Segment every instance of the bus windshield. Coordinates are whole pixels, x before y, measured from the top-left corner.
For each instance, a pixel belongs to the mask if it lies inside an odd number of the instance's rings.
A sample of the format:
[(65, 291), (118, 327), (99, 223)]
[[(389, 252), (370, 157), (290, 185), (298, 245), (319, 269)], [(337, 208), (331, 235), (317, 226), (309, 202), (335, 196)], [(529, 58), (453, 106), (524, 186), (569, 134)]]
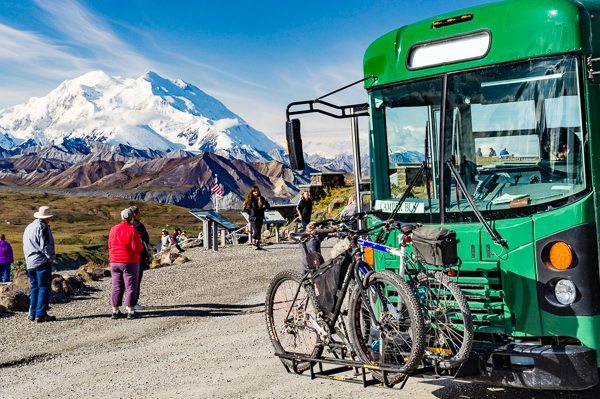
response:
[[(374, 113), (382, 113), (388, 154), (388, 199), (401, 196), (408, 179), (414, 169), (426, 159), (432, 170), (429, 188), (423, 180), (421, 187), (414, 188), (407, 206), (401, 213), (414, 213), (439, 212), (439, 196), (444, 195), (445, 212), (449, 219), (458, 219), (472, 209), (447, 172), (443, 186), (439, 180), (439, 152), (444, 151), (443, 160), (452, 159), (477, 207), (483, 211), (498, 211), (496, 217), (516, 212), (520, 214), (538, 212), (556, 205), (556, 201), (570, 200), (586, 189), (583, 133), (577, 57), (566, 55), (495, 66), (447, 75), (446, 93), (442, 92), (442, 77), (400, 85), (372, 93)], [(438, 136), (441, 117), (445, 117), (444, 147), (438, 145)], [(444, 94), (446, 99), (445, 116), (440, 116), (440, 106)], [(373, 118), (373, 125), (377, 129), (377, 117)]]

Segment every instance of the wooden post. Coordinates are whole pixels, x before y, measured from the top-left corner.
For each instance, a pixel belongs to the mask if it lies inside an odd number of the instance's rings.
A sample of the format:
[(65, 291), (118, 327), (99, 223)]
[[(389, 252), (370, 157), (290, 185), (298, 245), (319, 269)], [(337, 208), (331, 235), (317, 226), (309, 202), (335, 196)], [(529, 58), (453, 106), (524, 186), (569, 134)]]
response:
[(216, 251), (218, 251), (218, 224), (214, 222), (212, 224), (212, 234), (211, 234), (213, 250)]
[(275, 227), (275, 231), (276, 243), (279, 243), (279, 236), (278, 225), (276, 224), (273, 226)]
[(226, 231), (227, 230), (223, 229), (221, 231), (221, 246), (224, 247), (226, 246)]
[(203, 245), (204, 249), (209, 249), (210, 247), (210, 225), (209, 227), (210, 222), (207, 218), (202, 220), (203, 234)]

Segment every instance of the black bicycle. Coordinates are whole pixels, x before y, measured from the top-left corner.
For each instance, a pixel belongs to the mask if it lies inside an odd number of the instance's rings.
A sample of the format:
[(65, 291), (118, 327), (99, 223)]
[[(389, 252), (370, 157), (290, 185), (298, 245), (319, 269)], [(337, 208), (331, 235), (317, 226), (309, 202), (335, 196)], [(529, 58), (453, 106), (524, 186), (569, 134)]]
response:
[[(329, 229), (318, 230), (314, 234), (327, 234), (336, 236), (346, 247), (341, 253), (330, 261), (303, 273), (297, 270), (286, 270), (275, 275), (268, 289), (266, 300), (266, 321), (269, 334), (277, 354), (292, 354), (304, 358), (320, 358), (325, 347), (336, 356), (358, 357), (372, 373), (374, 377), (388, 385), (393, 385), (405, 379), (408, 374), (420, 365), (426, 346), (424, 321), (419, 300), (415, 292), (403, 278), (390, 271), (375, 272), (363, 259), (363, 252), (357, 240), (382, 227), (385, 223), (363, 230), (356, 230), (351, 227), (357, 219), (365, 218), (366, 213), (359, 213), (349, 220), (343, 221), (327, 220), (320, 223), (318, 227), (329, 225)], [(299, 373), (311, 367), (308, 362), (295, 362), (286, 358), (280, 358), (287, 367)], [(325, 294), (328, 281), (338, 276), (340, 283), (332, 297)]]

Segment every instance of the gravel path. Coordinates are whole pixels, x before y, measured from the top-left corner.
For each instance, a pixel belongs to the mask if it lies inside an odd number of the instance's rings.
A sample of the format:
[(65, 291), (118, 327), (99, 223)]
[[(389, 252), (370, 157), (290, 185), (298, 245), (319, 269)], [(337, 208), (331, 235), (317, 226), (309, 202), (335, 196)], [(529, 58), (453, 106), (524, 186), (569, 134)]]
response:
[(358, 385), (287, 374), (273, 352), (266, 330), (263, 311), (264, 297), (270, 278), (280, 270), (299, 264), (299, 251), (290, 244), (269, 245), (264, 251), (255, 251), (247, 246), (221, 249), (218, 253), (195, 249), (186, 252), (192, 263), (145, 272), (140, 300), (146, 307), (140, 320), (110, 320), (108, 303), (109, 279), (93, 283), (84, 295), (66, 304), (54, 304), (51, 312), (59, 318), (58, 322), (41, 324), (28, 322), (25, 314), (18, 314), (0, 319), (0, 398), (173, 398), (363, 398), (375, 396), (381, 398), (414, 397), (425, 398), (507, 398), (600, 397), (599, 390), (582, 394), (568, 393), (546, 393), (486, 387), (482, 385), (446, 380), (411, 379), (403, 391), (373, 387), (365, 389)]

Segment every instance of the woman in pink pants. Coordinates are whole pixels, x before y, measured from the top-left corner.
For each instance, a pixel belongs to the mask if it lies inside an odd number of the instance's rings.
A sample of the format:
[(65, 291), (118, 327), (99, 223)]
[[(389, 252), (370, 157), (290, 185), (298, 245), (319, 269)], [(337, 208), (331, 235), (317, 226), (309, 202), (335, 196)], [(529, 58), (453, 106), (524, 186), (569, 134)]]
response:
[(112, 279), (111, 303), (112, 307), (112, 318), (117, 319), (124, 316), (120, 311), (119, 307), (124, 303), (127, 309), (127, 319), (133, 319), (137, 317), (134, 309), (139, 281), (138, 281), (140, 262), (140, 253), (144, 247), (139, 234), (132, 224), (133, 218), (133, 212), (128, 208), (121, 212), (121, 223), (111, 228), (108, 239), (109, 257), (109, 262)]

